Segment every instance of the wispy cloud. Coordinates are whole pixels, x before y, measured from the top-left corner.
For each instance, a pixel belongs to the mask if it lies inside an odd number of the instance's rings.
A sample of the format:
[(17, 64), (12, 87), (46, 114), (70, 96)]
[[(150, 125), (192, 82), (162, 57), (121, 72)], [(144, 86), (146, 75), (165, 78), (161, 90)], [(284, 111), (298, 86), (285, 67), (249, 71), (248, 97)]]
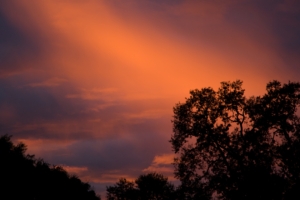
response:
[(159, 155), (155, 156), (151, 164), (151, 165), (144, 169), (143, 168), (143, 172), (149, 173), (150, 172), (154, 172), (163, 174), (166, 176), (168, 176), (169, 180), (175, 180), (173, 175), (174, 169), (173, 162), (174, 164), (174, 154), (161, 154), (163, 155)]
[(67, 82), (67, 80), (62, 78), (55, 77), (53, 78), (39, 82), (31, 83), (27, 84), (27, 86), (34, 87), (56, 87), (61, 85), (62, 83)]

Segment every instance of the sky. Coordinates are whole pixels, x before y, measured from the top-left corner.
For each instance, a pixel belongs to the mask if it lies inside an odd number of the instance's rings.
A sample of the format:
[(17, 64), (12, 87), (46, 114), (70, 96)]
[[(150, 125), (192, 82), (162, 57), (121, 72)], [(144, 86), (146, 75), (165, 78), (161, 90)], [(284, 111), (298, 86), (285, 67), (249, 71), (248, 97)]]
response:
[(12, 135), (15, 142), (24, 142), (28, 149), (27, 153), (33, 154), (49, 163), (62, 166), (69, 172), (90, 183), (98, 194), (104, 199), (106, 186), (116, 183), (121, 176), (132, 181), (142, 173), (155, 172), (162, 173), (174, 182), (172, 161), (175, 155), (169, 141), (172, 134), (172, 125), (173, 107), (180, 102), (184, 102), (191, 89), (207, 87), (217, 89), (222, 81), (242, 80), (247, 97), (264, 94), (266, 85), (269, 81), (278, 80), (284, 83), (291, 81), (300, 81), (300, 2), (296, 0), (181, 0), (128, 0), (124, 1), (110, 0), (11, 0), (0, 0), (0, 135)]

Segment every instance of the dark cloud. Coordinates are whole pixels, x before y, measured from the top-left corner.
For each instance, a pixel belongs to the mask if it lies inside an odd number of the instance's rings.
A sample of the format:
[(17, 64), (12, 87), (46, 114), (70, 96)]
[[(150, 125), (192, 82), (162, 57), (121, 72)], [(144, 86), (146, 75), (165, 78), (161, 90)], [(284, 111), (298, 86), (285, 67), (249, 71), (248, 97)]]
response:
[[(146, 132), (161, 132), (165, 131), (170, 132), (171, 128), (164, 125), (169, 122), (169, 116), (160, 116), (154, 112), (153, 115), (150, 111), (150, 116), (143, 114), (145, 105), (157, 106), (159, 108), (164, 108), (164, 104), (160, 104), (160, 100), (144, 100), (129, 102), (120, 102), (100, 99), (107, 94), (101, 94), (96, 96), (97, 98), (88, 99), (82, 98), (68, 98), (68, 94), (77, 94), (83, 91), (74, 87), (66, 81), (58, 83), (61, 85), (47, 86), (39, 84), (39, 78), (27, 80), (18, 75), (0, 79), (0, 105), (6, 108), (7, 112), (1, 112), (0, 117), (7, 120), (0, 121), (0, 130), (5, 133), (12, 134), (16, 137), (24, 138), (45, 139), (68, 139), (75, 140), (87, 138), (108, 138), (115, 137), (122, 135)], [(36, 83), (33, 88), (31, 83)]]
[(35, 40), (30, 37), (25, 33), (17, 26), (16, 26), (9, 20), (7, 18), (0, 9), (0, 59), (1, 63), (0, 72), (0, 77), (6, 75), (14, 73), (18, 73), (23, 70), (29, 67), (23, 64), (25, 63), (34, 57), (36, 58), (41, 55), (41, 49), (36, 39)]
[(243, 30), (243, 34), (248, 35), (256, 41), (259, 41), (263, 46), (270, 47), (277, 51), (277, 55), (283, 59), (287, 66), (286, 69), (291, 72), (296, 70), (299, 64), (300, 44), (300, 3), (299, 1), (288, 1), (278, 0), (276, 1), (238, 1), (230, 6), (226, 14), (226, 19), (231, 23), (235, 25), (239, 30)]
[[(272, 24), (273, 31), (279, 39), (280, 47), (278, 50), (281, 57), (282, 55), (283, 60), (290, 65), (293, 71), (299, 69), (300, 56), (300, 36), (299, 38), (300, 32), (300, 1), (294, 1), (294, 3), (286, 5), (284, 4), (278, 6), (278, 10), (275, 15), (273, 19)], [(294, 11), (295, 8), (299, 10)]]

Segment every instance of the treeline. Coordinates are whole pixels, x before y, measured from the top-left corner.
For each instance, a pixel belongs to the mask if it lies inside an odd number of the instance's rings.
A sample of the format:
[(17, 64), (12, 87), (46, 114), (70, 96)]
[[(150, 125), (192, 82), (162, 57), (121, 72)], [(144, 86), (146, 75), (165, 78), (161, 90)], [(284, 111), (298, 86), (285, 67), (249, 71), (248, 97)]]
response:
[[(87, 200), (101, 200), (100, 196), (97, 196), (88, 183), (82, 182), (79, 178), (74, 175), (70, 175), (60, 166), (50, 165), (41, 159), (37, 159), (32, 155), (25, 154), (26, 152), (26, 146), (23, 142), (16, 145), (15, 146), (11, 140), (11, 136), (4, 135), (0, 137), (0, 199), (9, 200), (25, 199), (26, 200), (51, 200), (55, 199), (60, 200), (78, 199)], [(176, 198), (176, 191), (174, 185), (168, 182), (168, 179), (162, 175), (155, 173), (149, 173), (138, 177), (134, 182), (127, 181), (125, 178), (121, 178), (114, 186), (107, 187), (107, 200), (113, 200), (117, 199), (124, 200), (145, 200), (158, 199), (171, 200)]]
[(65, 199), (100, 200), (100, 197), (96, 195), (89, 184), (83, 182), (75, 176), (69, 175), (61, 166), (52, 166), (40, 159), (35, 159), (34, 155), (25, 155), (26, 147), (22, 142), (16, 145), (13, 144), (10, 136), (5, 135), (5, 136), (0, 137), (0, 199), (7, 200), (29, 199), (32, 200), (51, 200), (56, 199), (60, 200)]

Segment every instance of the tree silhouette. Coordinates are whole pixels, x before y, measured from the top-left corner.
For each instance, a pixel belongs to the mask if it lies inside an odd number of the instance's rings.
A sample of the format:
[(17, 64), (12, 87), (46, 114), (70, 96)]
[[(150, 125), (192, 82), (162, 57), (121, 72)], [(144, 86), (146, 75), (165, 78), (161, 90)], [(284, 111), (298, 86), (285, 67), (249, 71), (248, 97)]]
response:
[(134, 200), (138, 199), (138, 191), (135, 187), (135, 186), (134, 182), (130, 182), (128, 181), (124, 178), (120, 178), (119, 182), (118, 182), (113, 186), (111, 186), (107, 187), (107, 196), (106, 194), (107, 200)]
[(183, 199), (209, 199), (213, 198), (222, 199), (300, 199), (300, 120), (296, 113), (300, 102), (300, 84), (291, 82), (283, 85), (277, 81), (273, 81), (267, 84), (267, 93), (261, 96), (246, 98), (242, 86), (242, 82), (238, 80), (234, 82), (222, 82), (220, 88), (216, 91), (211, 88), (204, 88), (200, 90), (192, 90), (185, 103), (179, 103), (174, 107), (173, 130), (171, 141), (173, 149), (178, 156), (175, 160), (175, 176), (181, 180), (180, 191)]
[(97, 197), (95, 193), (91, 188), (89, 184), (83, 182), (75, 176), (70, 176), (61, 166), (52, 166), (40, 159), (35, 159), (33, 155), (25, 155), (26, 150), (26, 146), (22, 143), (15, 145), (11, 142), (11, 137), (6, 135), (1, 137), (0, 138), (0, 199), (6, 199), (10, 200), (21, 199), (47, 200), (58, 199), (77, 199), (96, 200), (100, 200), (100, 197)]
[(158, 200), (165, 199), (163, 200), (173, 199), (174, 190), (174, 186), (170, 183), (168, 182), (168, 178), (167, 178), (160, 174), (154, 173), (150, 173), (145, 175), (140, 175), (138, 179), (135, 182), (137, 185), (141, 199)]
[(107, 199), (110, 200), (168, 200), (175, 199), (175, 193), (174, 186), (170, 183), (169, 183), (167, 178), (160, 174), (154, 173), (149, 173), (144, 175), (140, 175), (134, 182), (130, 182), (123, 178), (122, 178), (113, 186), (107, 187)]

